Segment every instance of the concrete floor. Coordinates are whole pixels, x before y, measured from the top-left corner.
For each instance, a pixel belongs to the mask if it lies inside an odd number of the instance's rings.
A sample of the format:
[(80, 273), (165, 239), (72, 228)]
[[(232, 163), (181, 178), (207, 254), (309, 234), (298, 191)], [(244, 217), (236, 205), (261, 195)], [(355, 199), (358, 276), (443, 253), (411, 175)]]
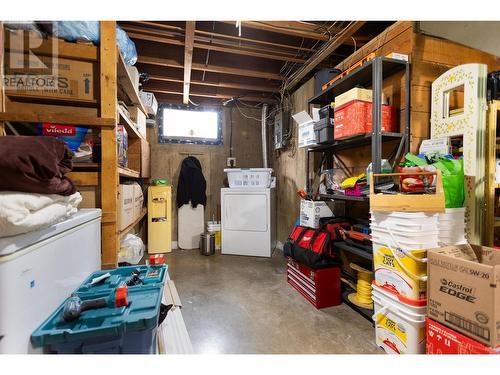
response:
[(198, 250), (175, 250), (166, 257), (170, 276), (174, 281), (183, 304), (182, 312), (195, 352), (202, 353), (274, 354), (283, 353), (307, 354), (318, 353), (383, 353), (374, 343), (374, 330), (371, 324), (346, 305), (317, 310), (291, 287), (286, 283), (286, 263), (281, 251), (275, 251), (272, 259), (235, 256), (218, 254), (208, 257), (201, 256)]

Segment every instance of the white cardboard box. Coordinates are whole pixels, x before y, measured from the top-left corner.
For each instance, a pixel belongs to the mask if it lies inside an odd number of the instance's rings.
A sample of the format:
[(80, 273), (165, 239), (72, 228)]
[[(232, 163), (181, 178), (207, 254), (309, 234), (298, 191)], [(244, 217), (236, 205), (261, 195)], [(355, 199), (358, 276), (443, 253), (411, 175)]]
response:
[(118, 213), (118, 224), (119, 230), (123, 230), (134, 221), (134, 186), (132, 185), (120, 184), (118, 191), (119, 196)]
[(139, 94), (142, 102), (148, 113), (148, 114), (152, 115), (156, 115), (158, 108), (158, 104), (156, 99), (153, 93), (149, 92), (141, 91)]
[(131, 120), (135, 122), (138, 132), (144, 137), (142, 138), (146, 138), (146, 116), (137, 106), (133, 106), (128, 108)]
[(333, 213), (325, 201), (319, 201), (301, 200), (300, 213), (300, 225), (308, 227), (315, 228), (319, 227), (320, 218), (333, 216)]
[(142, 212), (144, 199), (143, 192), (141, 187), (138, 183), (134, 183), (133, 185), (134, 189), (134, 205), (133, 216), (134, 220), (138, 218)]
[(306, 111), (302, 111), (292, 116), (298, 125), (298, 147), (304, 147), (316, 145), (316, 136), (314, 130), (314, 122), (319, 121), (319, 109), (313, 108), (313, 117), (309, 116), (309, 115)]

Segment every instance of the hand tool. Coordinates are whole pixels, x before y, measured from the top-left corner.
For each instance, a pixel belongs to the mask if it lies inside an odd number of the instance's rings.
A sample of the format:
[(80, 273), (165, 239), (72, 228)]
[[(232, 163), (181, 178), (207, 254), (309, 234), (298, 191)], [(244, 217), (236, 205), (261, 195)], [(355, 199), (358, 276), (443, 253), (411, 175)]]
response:
[(101, 308), (106, 307), (108, 302), (106, 298), (101, 298), (89, 300), (82, 301), (78, 295), (72, 295), (68, 300), (65, 305), (63, 311), (63, 319), (68, 322), (78, 319), (82, 312), (87, 310)]

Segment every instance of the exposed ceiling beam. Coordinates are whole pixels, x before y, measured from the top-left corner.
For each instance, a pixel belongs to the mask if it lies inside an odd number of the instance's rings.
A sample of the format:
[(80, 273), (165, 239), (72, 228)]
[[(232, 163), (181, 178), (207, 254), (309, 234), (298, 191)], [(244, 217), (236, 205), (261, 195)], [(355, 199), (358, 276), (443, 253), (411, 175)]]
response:
[[(248, 69), (234, 68), (224, 66), (212, 65), (208, 65), (196, 63), (192, 63), (192, 69), (200, 71), (205, 71), (226, 74), (250, 77), (261, 78), (273, 80), (283, 80), (282, 76), (276, 73), (273, 73)], [(138, 63), (177, 68), (183, 68), (183, 65), (177, 61), (172, 59), (166, 59), (139, 55), (138, 59)]]
[[(241, 21), (242, 28), (246, 28), (245, 27), (254, 29), (268, 31), (288, 35), (310, 39), (327, 41), (330, 37), (326, 34), (313, 31), (303, 28), (302, 29), (289, 27), (280, 22), (276, 21), (275, 22), (269, 21)], [(235, 25), (234, 22), (230, 21), (223, 21), (223, 22)]]
[(191, 75), (192, 61), (193, 53), (194, 35), (195, 25), (195, 21), (186, 21), (185, 45), (184, 60), (184, 72), (183, 95), (183, 104), (189, 104), (189, 95)]
[[(254, 29), (272, 32), (287, 35), (322, 41), (327, 41), (330, 39), (330, 35), (326, 32), (321, 32), (319, 25), (296, 21), (241, 21), (242, 27), (246, 27)], [(353, 41), (352, 38), (346, 39), (343, 44), (354, 45), (358, 47), (362, 45), (366, 38), (360, 38), (356, 37), (356, 41)], [(336, 27), (329, 30), (331, 34), (335, 34), (342, 30), (342, 27)], [(235, 25), (235, 21), (220, 21), (222, 22)]]
[[(268, 92), (277, 93), (280, 91), (278, 87), (259, 85), (248, 84), (244, 84), (228, 82), (215, 82), (207, 81), (191, 80), (191, 85), (195, 85), (216, 87), (237, 89), (242, 90), (262, 92)], [(149, 80), (155, 80), (159, 81), (179, 83), (184, 83), (181, 79), (169, 77), (153, 75), (149, 75)]]
[[(265, 45), (287, 49), (303, 51), (311, 53), (315, 52), (315, 49), (303, 47), (295, 45), (286, 44), (278, 43), (256, 39), (236, 36), (208, 31), (202, 30), (195, 30), (195, 34), (203, 35), (212, 36), (246, 42)], [(169, 30), (184, 33), (184, 29), (180, 27), (173, 26), (160, 23), (156, 22), (140, 21), (130, 21), (134, 24), (150, 27), (157, 29)], [(130, 26), (127, 25), (121, 25), (126, 31)]]
[[(273, 51), (268, 49), (257, 48), (252, 46), (238, 46), (238, 45), (228, 41), (218, 40), (209, 40), (211, 38), (199, 37), (195, 37), (194, 48), (209, 50), (248, 56), (284, 61), (289, 61), (299, 63), (303, 63), (307, 60), (300, 58), (294, 56), (296, 55), (281, 53), (276, 53), (276, 50)], [(164, 44), (173, 45), (184, 45), (184, 41), (175, 38), (174, 36), (168, 33), (148, 30), (144, 29), (140, 32), (130, 32), (130, 30), (137, 30), (137, 28), (125, 28), (128, 32), (129, 37), (133, 39), (151, 41)], [(199, 39), (203, 38), (203, 42)]]
[(320, 63), (329, 56), (341, 45), (366, 23), (366, 21), (353, 21), (333, 38), (324, 44), (314, 55), (309, 58), (309, 60), (287, 79), (286, 86), (287, 90), (291, 90), (310, 72)]
[[(191, 92), (191, 96), (203, 97), (221, 99), (228, 99), (240, 97), (239, 98), (244, 101), (261, 102), (268, 103), (274, 103), (278, 100), (272, 98), (268, 98), (256, 96), (238, 95), (234, 95), (215, 93), (201, 93)], [(176, 95), (183, 95), (183, 93), (179, 91), (171, 90), (166, 90), (158, 88), (148, 88), (148, 92), (149, 91), (161, 94)]]

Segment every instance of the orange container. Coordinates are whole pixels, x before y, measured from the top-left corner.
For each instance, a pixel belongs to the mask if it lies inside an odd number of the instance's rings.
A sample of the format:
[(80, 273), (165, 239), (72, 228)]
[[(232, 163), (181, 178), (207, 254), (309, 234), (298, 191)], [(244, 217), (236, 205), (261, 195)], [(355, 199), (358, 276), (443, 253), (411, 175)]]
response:
[[(334, 114), (334, 140), (340, 140), (366, 134), (372, 132), (372, 103), (359, 100), (353, 100), (335, 109)], [(397, 121), (396, 108), (388, 105), (382, 105), (382, 132), (397, 132)]]

